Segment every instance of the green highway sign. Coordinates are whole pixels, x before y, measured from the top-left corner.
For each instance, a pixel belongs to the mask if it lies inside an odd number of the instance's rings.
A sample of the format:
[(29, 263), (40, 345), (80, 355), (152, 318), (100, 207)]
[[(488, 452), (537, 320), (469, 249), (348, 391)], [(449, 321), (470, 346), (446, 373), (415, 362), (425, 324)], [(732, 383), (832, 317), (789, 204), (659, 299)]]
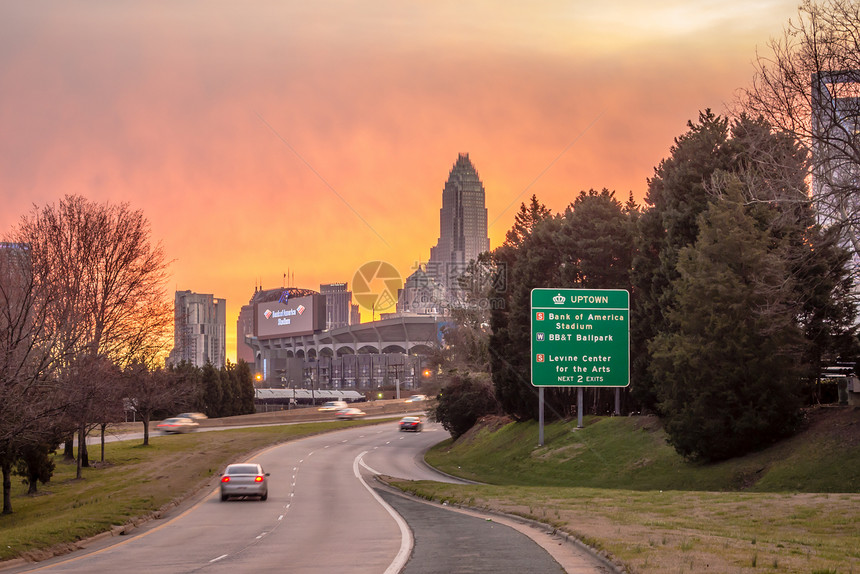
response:
[(623, 387), (629, 385), (629, 292), (624, 290), (560, 289), (537, 288), (531, 291), (531, 341), (532, 385), (539, 387), (573, 386), (582, 387)]

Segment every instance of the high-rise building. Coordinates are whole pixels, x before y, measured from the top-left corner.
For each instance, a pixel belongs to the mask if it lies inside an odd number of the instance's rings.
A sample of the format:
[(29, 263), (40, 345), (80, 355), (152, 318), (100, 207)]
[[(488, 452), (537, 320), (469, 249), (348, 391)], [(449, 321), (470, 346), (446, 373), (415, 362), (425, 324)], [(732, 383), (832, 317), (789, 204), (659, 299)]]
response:
[(347, 290), (347, 283), (320, 284), (320, 293), (326, 296), (326, 330), (331, 330), (337, 328), (350, 325), (352, 297), (352, 292)]
[(856, 193), (856, 183), (860, 174), (860, 167), (856, 160), (856, 151), (860, 136), (860, 70), (844, 70), (836, 72), (821, 72), (812, 76), (813, 174), (813, 200), (821, 223), (826, 226), (841, 223), (842, 232), (850, 237), (860, 237), (855, 217), (847, 216), (860, 212), (860, 205)]
[(176, 291), (174, 313), (174, 347), (170, 354), (168, 361), (174, 365), (184, 361), (202, 367), (208, 362), (217, 368), (225, 367), (226, 357), (226, 300), (217, 298), (210, 294), (200, 294), (189, 291)]
[(445, 294), (432, 278), (420, 267), (407, 278), (402, 289), (398, 293), (397, 313), (401, 315), (413, 314), (426, 315), (433, 315), (444, 314), (443, 307), (446, 300)]
[(31, 275), (30, 262), (31, 254), (30, 249), (30, 245), (25, 243), (16, 243), (0, 242), (0, 282), (0, 286), (6, 289), (10, 289), (14, 286), (20, 289), (28, 282)]
[(480, 254), (489, 250), (487, 211), (485, 204), (485, 190), (476, 170), (467, 154), (460, 154), (450, 173), (442, 192), (442, 206), (440, 210), (440, 235), (436, 246), (431, 248), (430, 258), (425, 269), (438, 285), (449, 291), (456, 288), (456, 280), (466, 269), (470, 262), (477, 259)]
[[(27, 324), (31, 325), (35, 317), (33, 310), (34, 303), (32, 290), (33, 284), (33, 272), (31, 266), (31, 248), (29, 244), (0, 242), (0, 309), (0, 333), (13, 333), (8, 329), (22, 328)], [(23, 318), (26, 323), (19, 322)]]
[[(825, 227), (834, 227), (839, 230), (842, 246), (852, 253), (852, 263), (855, 275), (860, 265), (860, 253), (856, 247), (860, 242), (860, 228), (857, 217), (860, 212), (860, 201), (856, 192), (860, 169), (857, 159), (857, 148), (860, 143), (860, 70), (842, 70), (812, 74), (811, 102), (813, 175), (812, 180), (812, 198), (819, 223)], [(860, 292), (860, 280), (855, 279), (854, 290)]]
[(255, 360), (254, 351), (252, 347), (246, 343), (245, 337), (254, 334), (254, 308), (252, 303), (241, 307), (237, 321), (237, 360), (243, 360), (247, 363), (253, 365)]

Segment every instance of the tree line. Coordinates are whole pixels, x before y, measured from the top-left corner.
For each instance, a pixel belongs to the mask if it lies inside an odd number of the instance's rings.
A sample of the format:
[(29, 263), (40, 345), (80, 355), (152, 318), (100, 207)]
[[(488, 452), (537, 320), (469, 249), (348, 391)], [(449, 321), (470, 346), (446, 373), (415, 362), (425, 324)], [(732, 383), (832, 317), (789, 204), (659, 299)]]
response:
[[(837, 231), (818, 224), (806, 188), (803, 155), (791, 138), (772, 129), (766, 121), (743, 115), (733, 121), (705, 110), (675, 142), (670, 157), (662, 161), (649, 181), (645, 207), (629, 199), (622, 204), (610, 190), (582, 191), (563, 213), (554, 214), (534, 196), (522, 204), (503, 245), (483, 257), (474, 267), (490, 274), (506, 273), (506, 280), (484, 284), (484, 291), (470, 295), (504, 301), (485, 309), (464, 307), (455, 314), (457, 327), (448, 330), (450, 386), (441, 393), (436, 414), (457, 436), (484, 413), (498, 411), (520, 420), (535, 419), (538, 412), (537, 390), (531, 385), (530, 294), (533, 288), (627, 289), (631, 295), (631, 384), (622, 393), (623, 412), (652, 412), (662, 417), (669, 439), (678, 452), (691, 459), (718, 460), (760, 448), (797, 430), (803, 406), (822, 400), (817, 382), (823, 364), (857, 357), (856, 316), (850, 252), (842, 246)], [(570, 417), (576, 405), (575, 388), (546, 388), (545, 398), (550, 417)], [(614, 409), (614, 389), (590, 388), (586, 395), (586, 412), (609, 415)], [(496, 401), (487, 402), (488, 388)]]
[[(149, 443), (148, 424), (153, 417), (187, 410), (199, 410), (213, 417), (254, 412), (254, 392), (250, 367), (243, 362), (217, 369), (211, 365), (200, 368), (187, 364), (163, 366), (173, 320), (173, 310), (165, 291), (168, 264), (160, 244), (151, 242), (149, 224), (142, 212), (123, 204), (96, 203), (79, 196), (67, 196), (55, 204), (35, 208), (25, 215), (0, 245), (0, 467), (3, 483), (3, 514), (12, 513), (11, 486), (13, 472), (21, 475), (32, 493), (39, 483), (48, 480), (54, 466), (49, 455), (64, 443), (66, 457), (76, 460), (78, 478), (90, 461), (85, 438), (98, 427), (103, 433), (108, 425), (125, 421), (131, 414), (144, 425), (144, 445)], [(79, 447), (75, 456), (72, 447), (76, 440)]]
[[(627, 289), (630, 293), (631, 382), (621, 395), (622, 411), (659, 414), (672, 446), (690, 460), (717, 461), (759, 449), (798, 430), (804, 406), (826, 401), (819, 383), (823, 365), (839, 361), (854, 362), (858, 352), (856, 299), (858, 243), (856, 231), (860, 213), (857, 188), (860, 111), (860, 56), (852, 39), (860, 37), (860, 5), (842, 0), (821, 3), (803, 1), (798, 19), (786, 25), (784, 37), (771, 41), (771, 55), (758, 58), (753, 86), (741, 92), (734, 116), (720, 116), (707, 109), (688, 125), (649, 179), (644, 204), (638, 206), (631, 196), (623, 203), (609, 189), (581, 191), (562, 213), (553, 213), (534, 196), (521, 206), (503, 244), (478, 260), (462, 282), (467, 291), (447, 335), (453, 343), (439, 358), (448, 368), (450, 384), (441, 392), (435, 414), (456, 438), (485, 413), (504, 413), (519, 421), (537, 418), (537, 392), (530, 382), (530, 293), (533, 288)], [(547, 388), (545, 396), (550, 417), (568, 417), (575, 406), (574, 388)], [(614, 389), (586, 389), (585, 411), (605, 415), (614, 411)], [(493, 301), (493, 305), (469, 305), (481, 297)], [(475, 276), (494, 277), (493, 281), (475, 281)]]

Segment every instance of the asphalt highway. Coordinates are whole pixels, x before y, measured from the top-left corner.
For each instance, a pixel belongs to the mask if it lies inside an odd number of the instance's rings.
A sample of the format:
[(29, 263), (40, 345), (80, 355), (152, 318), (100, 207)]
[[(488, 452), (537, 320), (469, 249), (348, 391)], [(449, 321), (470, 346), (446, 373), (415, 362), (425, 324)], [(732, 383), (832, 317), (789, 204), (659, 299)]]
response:
[(38, 572), (87, 574), (105, 572), (189, 573), (193, 572), (224, 573), (249, 572), (415, 574), (485, 572), (518, 574), (537, 572), (602, 573), (610, 571), (592, 556), (544, 535), (543, 545), (553, 550), (552, 555), (521, 531), (503, 524), (504, 520), (471, 515), (390, 493), (373, 478), (376, 473), (418, 480), (458, 481), (437, 472), (423, 463), (423, 451), (448, 436), (439, 425), (429, 424), (422, 433), (400, 433), (395, 422), (317, 435), (273, 447), (252, 457), (270, 473), (269, 499), (264, 502), (255, 499), (220, 501), (215, 477), (204, 497), (164, 518), (149, 522), (126, 537), (102, 540), (79, 552), (40, 563), (12, 568), (6, 572)]

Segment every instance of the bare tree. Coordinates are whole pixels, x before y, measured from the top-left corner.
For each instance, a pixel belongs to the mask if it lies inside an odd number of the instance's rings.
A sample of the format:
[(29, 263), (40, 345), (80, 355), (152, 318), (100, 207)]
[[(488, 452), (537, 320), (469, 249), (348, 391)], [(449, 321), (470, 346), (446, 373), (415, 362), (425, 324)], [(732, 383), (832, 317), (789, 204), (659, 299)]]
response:
[(162, 368), (152, 368), (141, 362), (133, 362), (124, 371), (126, 395), (140, 416), (144, 427), (144, 434), (143, 445), (149, 445), (149, 425), (156, 412), (173, 408), (178, 403), (182, 403), (193, 391), (193, 381), (188, 377), (180, 373)]
[(95, 203), (79, 196), (67, 196), (57, 204), (35, 209), (19, 223), (18, 236), (33, 246), (33, 255), (45, 261), (43, 266), (51, 281), (73, 308), (79, 352), (105, 357), (121, 368), (142, 356), (150, 357), (165, 352), (166, 338), (173, 320), (172, 305), (165, 295), (168, 266), (161, 244), (151, 244), (149, 224), (141, 210), (131, 210), (126, 203), (116, 205)]
[(757, 56), (756, 73), (751, 87), (741, 92), (740, 104), (752, 116), (761, 116), (778, 130), (790, 133), (800, 142), (811, 161), (809, 166), (813, 184), (813, 201), (824, 225), (837, 228), (841, 233), (844, 245), (849, 246), (857, 258), (860, 251), (860, 97), (860, 4), (850, 0), (804, 0), (799, 8), (797, 19), (788, 21), (781, 36), (768, 42), (769, 54)]
[(65, 418), (78, 434), (78, 448), (76, 460), (77, 469), (75, 477), (82, 478), (82, 467), (88, 467), (89, 463), (86, 439), (90, 431), (111, 419), (116, 420), (115, 413), (121, 409), (122, 402), (121, 389), (119, 385), (119, 370), (105, 358), (97, 355), (86, 354), (76, 358), (64, 369), (62, 376), (65, 410)]
[(11, 513), (11, 473), (14, 460), (25, 446), (42, 441), (52, 433), (64, 410), (53, 373), (56, 362), (64, 356), (63, 342), (71, 339), (58, 330), (65, 325), (66, 310), (65, 303), (48, 284), (40, 280), (43, 275), (38, 267), (39, 262), (33, 260), (31, 245), (24, 243), (0, 243), (0, 464), (3, 480), (3, 514)]
[[(85, 357), (98, 358), (122, 368), (138, 360), (152, 362), (165, 354), (167, 338), (172, 321), (172, 305), (164, 293), (168, 267), (161, 244), (151, 244), (149, 223), (140, 210), (131, 210), (127, 204), (99, 204), (78, 196), (67, 196), (56, 204), (34, 209), (29, 215), (23, 217), (15, 233), (17, 240), (32, 245), (32, 256), (41, 274), (38, 282), (52, 286), (54, 296), (65, 302), (67, 313), (64, 347), (72, 350), (71, 355), (76, 362)], [(60, 364), (60, 380), (72, 386), (83, 385), (80, 389), (67, 389), (66, 397), (76, 397), (75, 424), (79, 442), (85, 454), (87, 425), (104, 422), (104, 418), (80, 420), (104, 411), (105, 405), (89, 405), (83, 408), (81, 401), (93, 390), (85, 388), (90, 379), (80, 374), (65, 376), (72, 364), (71, 359)], [(106, 400), (109, 395), (95, 392), (93, 400)]]

